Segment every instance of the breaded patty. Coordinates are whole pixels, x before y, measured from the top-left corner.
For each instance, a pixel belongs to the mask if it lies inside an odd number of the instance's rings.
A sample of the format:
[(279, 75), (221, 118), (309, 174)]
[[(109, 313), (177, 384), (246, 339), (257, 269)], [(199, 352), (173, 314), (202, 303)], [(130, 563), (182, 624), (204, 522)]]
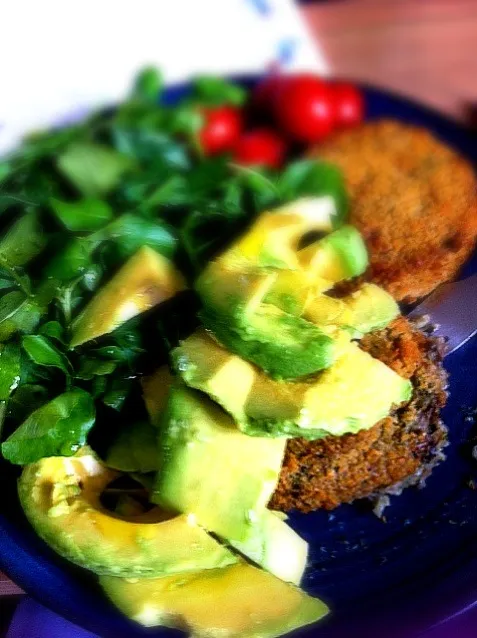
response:
[(365, 238), (370, 254), (370, 278), (384, 287), (398, 300), (412, 301), (429, 293), (440, 283), (452, 278), (472, 251), (477, 237), (477, 196), (475, 175), (469, 163), (422, 128), (417, 128), (396, 122), (383, 120), (366, 124), (354, 130), (343, 132), (313, 151), (313, 156), (335, 163), (344, 171), (351, 199), (350, 222), (358, 227)]
[(360, 346), (374, 357), (384, 362), (402, 376), (411, 379), (414, 389), (411, 400), (395, 409), (392, 414), (368, 430), (339, 437), (331, 436), (315, 441), (293, 439), (288, 442), (285, 458), (278, 486), (269, 507), (286, 511), (294, 509), (306, 512), (321, 508), (332, 509), (341, 504), (397, 487), (421, 480), (442, 457), (442, 449), (446, 443), (446, 429), (438, 415), (446, 400), (446, 375), (442, 367), (443, 346), (442, 342), (425, 334), (404, 318), (400, 317), (385, 329), (371, 333), (362, 339)]

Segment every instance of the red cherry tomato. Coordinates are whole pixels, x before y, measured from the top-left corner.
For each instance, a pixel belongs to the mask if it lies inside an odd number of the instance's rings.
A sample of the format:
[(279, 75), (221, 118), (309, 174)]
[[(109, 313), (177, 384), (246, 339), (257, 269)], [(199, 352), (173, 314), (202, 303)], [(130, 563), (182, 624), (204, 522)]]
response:
[(266, 166), (272, 168), (279, 168), (283, 162), (286, 148), (284, 142), (275, 132), (265, 129), (255, 129), (243, 134), (236, 145), (234, 153), (234, 158), (237, 163), (245, 166), (256, 165)]
[(200, 142), (203, 150), (206, 155), (213, 155), (229, 151), (232, 151), (240, 135), (242, 127), (242, 118), (239, 110), (230, 106), (222, 106), (215, 108), (205, 108), (201, 111), (204, 117), (204, 124), (199, 134)]
[(305, 75), (292, 76), (284, 82), (277, 92), (276, 98), (275, 111), (278, 124), (285, 133), (298, 142), (309, 143), (315, 143), (325, 138), (332, 132), (334, 122), (332, 93), (328, 85), (318, 78), (309, 74)]
[(345, 128), (354, 126), (362, 122), (364, 115), (364, 100), (361, 91), (356, 87), (350, 84), (339, 83), (331, 87), (332, 88), (334, 107), (334, 114), (335, 126), (338, 128)]

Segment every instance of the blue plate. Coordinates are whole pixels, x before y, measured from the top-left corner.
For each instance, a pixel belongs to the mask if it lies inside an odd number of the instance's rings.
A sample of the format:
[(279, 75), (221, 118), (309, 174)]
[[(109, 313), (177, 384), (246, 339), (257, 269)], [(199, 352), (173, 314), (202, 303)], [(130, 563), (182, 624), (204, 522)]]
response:
[[(346, 635), (382, 636), (380, 628), (385, 623), (387, 638), (394, 629), (412, 625), (414, 629), (423, 630), (448, 619), (465, 608), (477, 603), (477, 492), (469, 488), (469, 480), (477, 475), (477, 462), (471, 458), (471, 439), (476, 433), (472, 410), (477, 407), (477, 339), (473, 338), (465, 347), (446, 358), (445, 364), (450, 374), (450, 398), (443, 415), (450, 432), (450, 445), (447, 451), (447, 460), (435, 470), (425, 489), (409, 489), (386, 510), (386, 524), (356, 506), (342, 506), (332, 513), (320, 512), (291, 516), (291, 523), (310, 544), (311, 555), (304, 586), (310, 592), (326, 600), (334, 611), (322, 624), (304, 631), (300, 635), (328, 638)], [(108, 603), (89, 575), (59, 558), (42, 543), (26, 523), (17, 502), (13, 481), (4, 479), (0, 504), (0, 568), (30, 594), (42, 603), (77, 624), (106, 638), (134, 638), (142, 636), (172, 636), (181, 634), (171, 630), (144, 631), (131, 624)], [(470, 133), (442, 116), (407, 100), (373, 88), (365, 88), (369, 118), (390, 117), (427, 128), (477, 164), (477, 141)], [(172, 103), (185, 94), (187, 87), (172, 87), (165, 97)], [(463, 277), (477, 271), (477, 254), (464, 268)]]

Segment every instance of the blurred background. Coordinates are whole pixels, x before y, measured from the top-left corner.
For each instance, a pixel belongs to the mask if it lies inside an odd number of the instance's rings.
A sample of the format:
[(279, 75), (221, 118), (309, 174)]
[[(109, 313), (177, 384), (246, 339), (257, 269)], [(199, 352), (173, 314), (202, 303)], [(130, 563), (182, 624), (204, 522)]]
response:
[[(94, 105), (117, 101), (124, 94), (135, 71), (147, 62), (162, 67), (168, 82), (183, 80), (196, 72), (232, 73), (261, 72), (277, 65), (289, 71), (307, 70), (373, 84), (410, 96), (467, 124), (476, 125), (477, 118), (477, 0), (311, 0), (300, 2), (289, 0), (137, 0), (133, 3), (85, 0), (78, 5), (50, 0), (34, 3), (29, 0), (2, 0), (2, 33), (0, 40), (0, 151), (11, 148), (25, 131), (80, 116)], [(14, 609), (23, 593), (0, 572), (0, 635), (5, 635)], [(24, 635), (19, 630), (8, 635), (14, 638)]]
[(474, 116), (477, 95), (477, 1), (469, 0), (337, 0), (330, 2), (307, 2), (302, 4), (301, 11), (314, 40), (319, 42), (325, 59), (333, 74), (371, 83), (408, 95), (464, 121)]

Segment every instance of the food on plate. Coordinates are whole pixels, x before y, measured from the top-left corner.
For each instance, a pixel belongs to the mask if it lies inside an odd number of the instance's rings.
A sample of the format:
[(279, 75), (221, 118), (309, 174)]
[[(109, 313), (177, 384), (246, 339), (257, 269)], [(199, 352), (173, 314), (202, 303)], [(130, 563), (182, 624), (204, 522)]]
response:
[[(166, 408), (160, 424), (160, 467), (152, 496), (153, 501), (170, 510), (192, 513), (206, 529), (230, 541), (243, 541), (256, 532), (256, 523), (265, 509), (278, 480), (286, 443), (284, 439), (251, 437), (239, 431), (230, 417), (215, 404), (195, 391), (185, 387), (172, 385)], [(217, 486), (217, 476), (222, 476), (220, 486)]]
[(202, 128), (200, 129), (199, 138), (203, 152), (208, 155), (214, 155), (232, 151), (235, 147), (240, 137), (242, 126), (241, 116), (239, 111), (235, 108), (230, 106), (222, 106), (213, 108), (205, 108), (200, 111), (203, 121)]
[(405, 487), (422, 482), (437, 463), (443, 459), (443, 450), (447, 443), (447, 431), (440, 417), (440, 410), (446, 402), (446, 374), (442, 367), (443, 346), (438, 340), (428, 336), (407, 320), (400, 317), (383, 329), (370, 333), (360, 341), (361, 348), (413, 383), (413, 393), (411, 398), (369, 429), (339, 437), (331, 436), (315, 441), (292, 439), (288, 444), (278, 487), (269, 506), (279, 509), (309, 511), (320, 508), (330, 509), (359, 498), (376, 497), (382, 494), (397, 494)]
[(233, 159), (239, 164), (245, 166), (261, 166), (273, 168), (280, 168), (284, 160), (286, 149), (285, 143), (278, 134), (271, 130), (264, 128), (257, 128), (249, 131), (243, 134), (239, 139), (234, 149)]
[(187, 515), (174, 516), (157, 508), (143, 514), (124, 519), (113, 515), (102, 504), (100, 497), (105, 488), (121, 474), (108, 468), (86, 447), (78, 451), (74, 457), (48, 457), (25, 467), (19, 482), (19, 496), (24, 510), (30, 522), (39, 535), (61, 555), (75, 563), (98, 574), (120, 575), (125, 577), (156, 576), (202, 568), (220, 567), (236, 561), (234, 555), (213, 539)]
[(201, 330), (188, 337), (174, 352), (175, 368), (187, 384), (206, 393), (223, 407), (233, 418), (242, 431), (253, 436), (321, 438), (330, 434), (338, 435), (370, 428), (379, 420), (390, 412), (392, 406), (408, 400), (412, 391), (411, 383), (390, 368), (361, 349), (357, 344), (344, 340), (339, 358), (324, 371), (306, 378), (287, 381), (279, 379), (274, 379), (249, 362), (230, 352)]
[(336, 129), (341, 129), (353, 127), (361, 123), (364, 117), (365, 104), (363, 96), (360, 90), (354, 85), (347, 83), (332, 83), (334, 114), (334, 125)]
[(144, 579), (134, 582), (114, 577), (104, 576), (99, 579), (108, 596), (127, 616), (145, 626), (161, 625), (178, 627), (199, 638), (227, 638), (231, 637), (260, 638), (272, 638), (317, 621), (328, 613), (328, 608), (324, 603), (307, 595), (300, 589), (246, 563), (242, 562), (228, 568), (207, 570), (158, 579)]
[(125, 322), (138, 314), (144, 312), (174, 296), (185, 288), (185, 283), (182, 276), (170, 262), (152, 249), (145, 246), (132, 256), (121, 269), (92, 299), (72, 324), (72, 333), (71, 346), (75, 347), (113, 331)]
[[(405, 269), (401, 262), (415, 249), (415, 237), (381, 260), (387, 273), (377, 267), (380, 244), (364, 223), (373, 213), (360, 199), (369, 179), (378, 181), (379, 162), (360, 139), (374, 129), (353, 133), (365, 157), (355, 184), (350, 176), (351, 209), (341, 171), (332, 163), (294, 157), (294, 153), (337, 129), (358, 125), (364, 113), (359, 90), (307, 75), (267, 79), (244, 109), (249, 94), (241, 87), (216, 78), (201, 78), (175, 107), (156, 102), (161, 78), (150, 68), (139, 77), (132, 95), (115, 110), (93, 114), (88, 121), (31, 139), (0, 166), (3, 238), (0, 242), (0, 419), (3, 459), (23, 467), (18, 484), (19, 500), (32, 527), (58, 554), (98, 576), (107, 596), (130, 618), (146, 626), (174, 626), (204, 637), (277, 636), (323, 618), (328, 606), (299, 589), (308, 561), (308, 543), (295, 531), (283, 511), (325, 508), (398, 490), (425, 477), (442, 457), (447, 434), (438, 414), (446, 399), (441, 343), (403, 317), (390, 291)], [(382, 180), (397, 180), (398, 140), (392, 139), (382, 162)], [(398, 174), (415, 188), (424, 163), (425, 149)], [(449, 157), (460, 166), (454, 156), (442, 151), (428, 165), (429, 190)], [(399, 223), (381, 220), (382, 210), (376, 206), (384, 237), (399, 235)], [(445, 214), (463, 234), (458, 202), (452, 202)], [(280, 130), (261, 127), (260, 118), (269, 114)], [(470, 180), (462, 167), (456, 179), (462, 187)], [(322, 145), (324, 158), (342, 141)]]
[(337, 165), (343, 170), (350, 196), (350, 220), (362, 233), (370, 253), (370, 278), (390, 292), (397, 300), (412, 301), (429, 293), (439, 284), (454, 277), (473, 249), (477, 238), (477, 200), (476, 177), (469, 163), (426, 130), (395, 121), (375, 121), (339, 134), (314, 149), (311, 155)]
[(277, 88), (273, 106), (274, 115), (280, 129), (293, 140), (308, 144), (320, 141), (325, 138), (332, 132), (334, 124), (334, 116), (332, 92), (328, 84), (315, 76), (306, 74), (283, 79)]

